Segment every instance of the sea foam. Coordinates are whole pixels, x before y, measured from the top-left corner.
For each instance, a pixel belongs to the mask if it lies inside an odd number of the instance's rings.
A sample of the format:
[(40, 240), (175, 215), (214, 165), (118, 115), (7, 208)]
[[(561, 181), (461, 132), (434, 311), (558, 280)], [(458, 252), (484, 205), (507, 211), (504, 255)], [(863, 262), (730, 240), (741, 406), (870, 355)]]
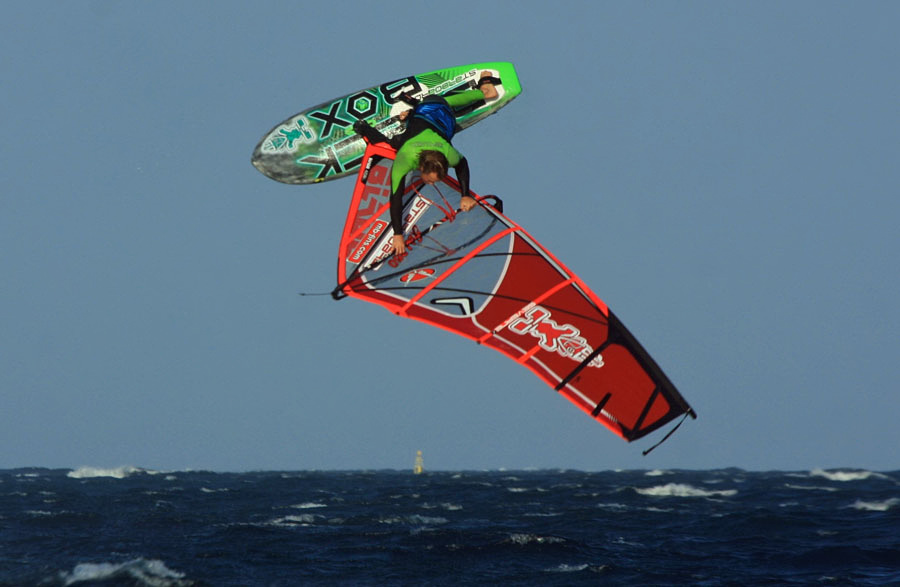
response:
[(150, 474), (154, 472), (131, 466), (122, 466), (124, 467), (112, 468), (81, 467), (66, 474), (69, 478), (82, 479), (104, 477), (122, 479), (134, 474), (143, 473)]
[(864, 511), (877, 511), (882, 512), (887, 511), (900, 504), (900, 498), (892, 498), (882, 501), (866, 501), (858, 500), (851, 506), (852, 508)]
[(148, 585), (163, 587), (178, 587), (192, 585), (192, 581), (184, 580), (185, 574), (170, 570), (162, 561), (139, 558), (122, 563), (79, 563), (71, 572), (61, 572), (59, 576), (65, 586), (76, 585), (82, 583), (94, 584), (98, 582), (107, 582), (124, 581), (129, 584)]
[(810, 476), (823, 477), (831, 481), (844, 482), (859, 481), (868, 479), (872, 477), (883, 478), (890, 478), (885, 475), (863, 470), (852, 470), (844, 471), (842, 470), (828, 471), (820, 469), (815, 469), (810, 472)]
[(634, 488), (638, 493), (642, 495), (664, 497), (729, 497), (737, 494), (737, 489), (712, 491), (697, 488), (687, 484), (669, 483), (669, 484), (647, 488)]

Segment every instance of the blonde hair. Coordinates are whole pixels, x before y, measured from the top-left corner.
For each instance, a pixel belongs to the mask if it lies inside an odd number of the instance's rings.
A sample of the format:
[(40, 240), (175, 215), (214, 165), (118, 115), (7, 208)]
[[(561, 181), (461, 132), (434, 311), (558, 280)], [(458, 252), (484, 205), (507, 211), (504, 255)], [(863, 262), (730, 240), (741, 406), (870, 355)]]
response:
[(439, 151), (429, 150), (425, 150), (420, 153), (418, 161), (418, 169), (423, 173), (437, 173), (438, 178), (442, 180), (446, 177), (448, 170), (449, 164), (445, 155)]

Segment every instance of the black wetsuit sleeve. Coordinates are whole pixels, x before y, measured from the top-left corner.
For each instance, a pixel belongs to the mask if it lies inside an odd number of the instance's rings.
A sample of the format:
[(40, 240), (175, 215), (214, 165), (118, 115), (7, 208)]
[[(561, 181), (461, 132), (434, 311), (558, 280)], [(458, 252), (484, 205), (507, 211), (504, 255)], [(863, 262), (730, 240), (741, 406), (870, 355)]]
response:
[(382, 142), (390, 142), (388, 138), (375, 128), (366, 122), (359, 119), (353, 126), (354, 131), (363, 136), (365, 140), (371, 144), (374, 144)]
[(405, 181), (402, 181), (395, 192), (392, 193), (390, 197), (390, 207), (391, 225), (395, 235), (402, 235), (402, 211), (403, 207), (402, 196)]
[(419, 134), (424, 130), (434, 128), (424, 120), (411, 115), (407, 120), (407, 124), (405, 130), (389, 139), (389, 143), (395, 150), (399, 150), (405, 142)]
[[(404, 189), (405, 179), (390, 196), (390, 205), (391, 225), (395, 235), (403, 235), (402, 217), (403, 205), (402, 196)], [(460, 187), (461, 196), (470, 196), (469, 187), (470, 176), (468, 163), (465, 157), (462, 157), (458, 165), (454, 168)]]
[(409, 132), (408, 127), (407, 130), (401, 133), (395, 135), (389, 139), (387, 141), (392, 148), (396, 151), (400, 151), (399, 150), (407, 140), (413, 136)]
[(470, 178), (469, 167), (466, 158), (462, 157), (455, 169), (456, 176), (460, 186), (461, 196), (470, 196), (469, 189), (469, 184)]

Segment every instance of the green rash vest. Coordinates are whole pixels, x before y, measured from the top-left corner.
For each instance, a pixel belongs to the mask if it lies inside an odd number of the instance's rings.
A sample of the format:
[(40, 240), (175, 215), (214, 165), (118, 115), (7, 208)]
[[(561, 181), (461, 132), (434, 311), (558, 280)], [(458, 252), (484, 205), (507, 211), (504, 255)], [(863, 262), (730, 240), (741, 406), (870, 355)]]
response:
[[(421, 152), (427, 150), (434, 150), (443, 153), (451, 167), (456, 167), (463, 156), (444, 138), (430, 128), (419, 133), (405, 142), (397, 152), (391, 171), (392, 191), (396, 193), (407, 173), (416, 169), (418, 164), (418, 158)], [(472, 103), (485, 100), (482, 90), (468, 90), (457, 94), (443, 96), (451, 108), (460, 108)]]
[(436, 132), (430, 129), (426, 129), (405, 143), (396, 154), (391, 173), (392, 191), (396, 193), (406, 175), (417, 168), (419, 156), (423, 151), (432, 150), (441, 152), (446, 157), (450, 167), (456, 167), (462, 158), (461, 154), (448, 142)]

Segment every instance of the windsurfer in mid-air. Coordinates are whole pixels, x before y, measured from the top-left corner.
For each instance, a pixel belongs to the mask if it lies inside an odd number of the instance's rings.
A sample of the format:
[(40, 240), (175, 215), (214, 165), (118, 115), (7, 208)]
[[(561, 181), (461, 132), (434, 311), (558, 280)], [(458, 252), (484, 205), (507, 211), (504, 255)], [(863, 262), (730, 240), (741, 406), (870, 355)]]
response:
[(404, 132), (389, 139), (364, 121), (357, 121), (352, 128), (370, 143), (387, 142), (397, 151), (391, 173), (392, 187), (391, 202), (391, 223), (394, 234), (392, 241), (394, 255), (401, 255), (406, 252), (402, 224), (402, 195), (405, 177), (409, 172), (418, 170), (423, 181), (429, 185), (445, 179), (450, 166), (455, 169), (461, 192), (460, 209), (469, 212), (477, 203), (469, 194), (469, 170), (467, 160), (450, 143), (457, 127), (453, 111), (475, 102), (496, 99), (499, 94), (494, 85), (501, 82), (486, 71), (481, 73), (477, 88), (446, 96), (429, 95), (421, 101), (416, 101), (413, 108), (400, 114), (398, 118), (405, 120), (412, 114)]

